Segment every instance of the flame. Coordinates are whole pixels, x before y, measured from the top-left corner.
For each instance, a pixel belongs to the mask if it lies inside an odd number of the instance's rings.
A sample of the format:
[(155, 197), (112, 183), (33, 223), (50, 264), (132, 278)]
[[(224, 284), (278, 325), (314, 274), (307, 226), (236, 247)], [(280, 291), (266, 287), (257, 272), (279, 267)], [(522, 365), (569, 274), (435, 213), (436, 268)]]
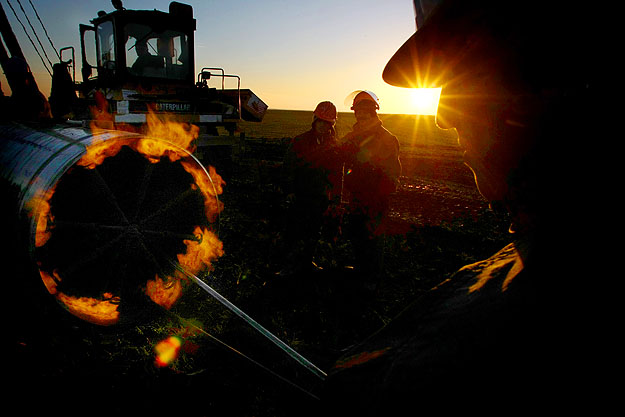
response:
[(174, 162), (186, 156), (186, 154), (182, 153), (178, 148), (169, 143), (156, 139), (148, 138), (144, 138), (135, 142), (131, 147), (145, 157), (152, 163), (156, 163), (160, 161), (161, 157), (166, 156), (173, 162)]
[(61, 279), (56, 271), (53, 272), (54, 278), (47, 273), (40, 270), (41, 277), (49, 293), (55, 296), (58, 301), (65, 305), (69, 312), (78, 317), (86, 321), (96, 324), (106, 326), (114, 324), (118, 322), (120, 313), (117, 309), (121, 299), (110, 293), (103, 293), (101, 299), (86, 297), (77, 297), (69, 296), (57, 290), (57, 284)]
[(223, 248), (223, 244), (214, 233), (207, 229), (196, 226), (193, 234), (202, 236), (201, 242), (189, 240), (183, 240), (187, 248), (186, 254), (177, 254), (180, 265), (189, 272), (196, 274), (205, 268), (212, 269), (211, 262), (224, 254)]
[(214, 167), (209, 166), (208, 177), (206, 176), (206, 172), (195, 164), (188, 161), (182, 161), (181, 164), (187, 172), (191, 174), (195, 181), (192, 187), (198, 187), (204, 197), (205, 203), (205, 212), (206, 216), (211, 222), (215, 220), (216, 215), (223, 210), (223, 203), (216, 197), (223, 193), (223, 186), (225, 182), (222, 178), (216, 171)]
[[(147, 115), (147, 127), (146, 138), (137, 139), (105, 140), (101, 138), (88, 147), (85, 154), (77, 164), (92, 169), (96, 166), (101, 164), (105, 158), (115, 156), (124, 145), (129, 146), (147, 158), (150, 162), (155, 163), (159, 161), (161, 157), (166, 156), (173, 162), (185, 157), (187, 153), (181, 152), (179, 147), (192, 153), (194, 149), (193, 142), (199, 136), (199, 127), (194, 125), (175, 121), (172, 116), (165, 114), (158, 115), (151, 110)], [(101, 128), (103, 119), (108, 122), (113, 119), (104, 110), (92, 109), (94, 120), (89, 127), (97, 135), (103, 135), (110, 132)], [(138, 131), (138, 129), (123, 125), (123, 130)], [(159, 140), (165, 137), (167, 141)]]
[(55, 189), (54, 186), (46, 191), (38, 191), (30, 200), (26, 202), (25, 207), (31, 217), (37, 214), (37, 221), (35, 233), (35, 247), (41, 247), (48, 241), (51, 236), (51, 228), (48, 228), (48, 223), (53, 221), (54, 219), (50, 212), (50, 205), (49, 203), (50, 199), (54, 193)]
[[(193, 141), (199, 136), (199, 127), (191, 124), (178, 122), (174, 120), (172, 116), (165, 114), (158, 115), (150, 110), (147, 115), (147, 131), (146, 135), (155, 139), (142, 139), (136, 150), (152, 161), (155, 157), (157, 163), (159, 158), (165, 155), (173, 162), (187, 155), (180, 153), (177, 147), (184, 149), (191, 153), (194, 151)], [(167, 142), (158, 141), (158, 138), (166, 138)], [(172, 146), (168, 143), (170, 143), (176, 146)]]
[[(56, 281), (47, 273), (43, 271), (40, 270), (40, 274), (43, 282), (47, 289), (50, 294), (55, 295), (57, 292), (57, 288), (56, 290), (57, 285)], [(53, 273), (59, 282), (61, 278), (59, 278), (57, 273)]]
[[(206, 228), (196, 226), (194, 230), (194, 235), (202, 237), (200, 242), (192, 240), (182, 240), (187, 248), (185, 253), (177, 255), (179, 264), (188, 272), (196, 274), (205, 269), (211, 270), (212, 266), (212, 261), (223, 255), (223, 245), (216, 235)], [(145, 292), (152, 301), (168, 310), (176, 303), (183, 293), (184, 285), (189, 280), (181, 272), (177, 271), (174, 275), (163, 279), (156, 275), (154, 280), (147, 281)]]
[(93, 144), (86, 148), (86, 152), (77, 163), (77, 165), (92, 169), (101, 164), (106, 158), (114, 156), (121, 150), (122, 146), (127, 145), (126, 141), (121, 141), (117, 140), (111, 141), (107, 141), (98, 138)]
[(167, 282), (165, 281), (157, 275), (154, 280), (149, 280), (147, 283), (145, 292), (152, 301), (161, 306), (167, 309), (170, 309), (182, 295), (182, 281), (179, 279), (171, 279)]
[(152, 163), (158, 163), (163, 156), (167, 156), (172, 162), (174, 162), (188, 155), (173, 144), (153, 138), (124, 138), (112, 140), (97, 140), (92, 144), (86, 148), (86, 152), (77, 163), (77, 165), (92, 169), (101, 164), (106, 158), (116, 156), (123, 146), (127, 146), (139, 153)]
[(95, 105), (89, 107), (92, 115), (92, 121), (90, 126), (93, 131), (97, 131), (106, 129), (110, 129), (113, 127), (114, 119), (113, 115), (108, 112), (109, 105), (105, 95), (99, 90), (94, 93)]
[[(208, 178), (205, 171), (191, 160), (185, 159), (188, 155), (180, 148), (192, 153), (194, 149), (193, 141), (199, 136), (199, 127), (194, 125), (175, 121), (172, 116), (165, 114), (157, 114), (150, 110), (147, 115), (147, 137), (104, 141), (100, 140), (87, 147), (86, 152), (77, 164), (92, 169), (103, 162), (105, 158), (116, 155), (123, 146), (128, 146), (148, 159), (151, 163), (157, 163), (162, 157), (166, 156), (173, 162), (183, 159), (180, 164), (196, 180), (192, 187), (198, 187), (205, 199), (206, 215), (210, 221), (214, 221), (216, 215), (223, 210), (223, 204), (218, 200), (217, 196), (223, 193), (223, 186), (225, 182), (212, 166), (208, 167)], [(109, 120), (104, 111), (106, 107), (101, 103), (94, 111), (94, 121), (91, 125), (91, 129), (97, 133), (102, 132), (98, 123), (101, 119)], [(159, 140), (166, 137), (167, 141)]]
[(166, 366), (170, 364), (177, 359), (182, 343), (181, 339), (176, 336), (171, 336), (166, 339), (160, 342), (156, 345), (154, 349), (156, 354), (156, 358), (155, 362), (157, 366), (162, 367)]
[[(224, 181), (211, 165), (207, 171), (189, 156), (193, 149), (193, 143), (199, 134), (199, 128), (193, 125), (177, 122), (167, 115), (157, 115), (151, 111), (147, 115), (147, 135), (116, 138), (109, 129), (113, 127), (113, 118), (106, 110), (106, 101), (102, 96), (98, 106), (93, 108), (94, 120), (90, 127), (94, 133), (94, 142), (86, 148), (85, 153), (76, 164), (87, 169), (93, 169), (102, 163), (106, 158), (116, 156), (123, 146), (128, 146), (142, 155), (152, 163), (157, 163), (165, 156), (173, 162), (179, 161), (183, 167), (194, 178), (193, 189), (199, 189), (205, 199), (205, 211), (207, 219), (212, 222), (217, 214), (224, 208), (217, 196), (223, 192)], [(84, 320), (97, 324), (108, 325), (116, 323), (119, 319), (118, 306), (121, 299), (109, 293), (102, 294), (101, 298), (79, 297), (69, 296), (57, 290), (57, 283), (62, 280), (56, 271), (50, 274), (40, 269), (40, 275), (49, 293), (53, 295), (73, 314)], [(196, 274), (204, 269), (212, 269), (212, 261), (223, 255), (223, 243), (206, 227), (195, 226), (194, 234), (201, 237), (201, 241), (183, 240), (187, 248), (185, 254), (178, 254), (178, 260), (181, 266), (191, 273)], [(181, 297), (186, 279), (181, 273), (177, 272), (173, 277), (162, 278), (158, 276), (146, 283), (145, 293), (156, 303), (168, 309)], [(33, 213), (38, 213), (35, 242), (36, 247), (44, 246), (51, 236), (52, 231), (48, 223), (54, 221), (49, 202), (54, 192), (54, 186), (47, 191), (40, 193), (27, 202), (27, 208)], [(137, 130), (126, 125), (123, 130)]]
[[(158, 115), (150, 110), (147, 116), (147, 137), (139, 138), (110, 140), (106, 141), (101, 139), (89, 146), (77, 165), (92, 169), (99, 165), (108, 157), (115, 156), (123, 146), (128, 146), (145, 157), (152, 163), (158, 163), (162, 157), (167, 156), (172, 163), (188, 156), (181, 148), (191, 153), (194, 149), (193, 142), (199, 136), (199, 128), (195, 125), (177, 122), (171, 116), (164, 114)], [(212, 166), (208, 167), (208, 178), (206, 172), (191, 160), (184, 160), (180, 163), (186, 171), (191, 174), (195, 181), (194, 187), (198, 187), (205, 198), (206, 216), (212, 222), (216, 215), (223, 210), (223, 205), (216, 196), (223, 193), (223, 186), (225, 182)], [(96, 121), (90, 125), (96, 134), (102, 132)], [(103, 118), (101, 110), (96, 116)], [(159, 140), (166, 137), (167, 141)]]
[(159, 138), (166, 138), (171, 142), (178, 146), (191, 152), (194, 150), (192, 143), (199, 136), (199, 127), (191, 124), (177, 122), (169, 114), (162, 114), (158, 115), (150, 110), (147, 116), (147, 123), (148, 131), (147, 135)]

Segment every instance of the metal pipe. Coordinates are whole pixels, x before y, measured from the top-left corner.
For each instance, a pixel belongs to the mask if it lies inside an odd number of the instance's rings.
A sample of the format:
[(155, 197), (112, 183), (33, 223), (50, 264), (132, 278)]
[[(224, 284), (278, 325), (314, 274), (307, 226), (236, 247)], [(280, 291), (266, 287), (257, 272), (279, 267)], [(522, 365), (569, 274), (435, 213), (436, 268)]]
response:
[(0, 126), (0, 177), (8, 183), (10, 187), (15, 187), (19, 190), (14, 208), (21, 217), (31, 218), (30, 225), (30, 233), (34, 235), (38, 213), (31, 213), (25, 206), (37, 196), (43, 195), (54, 186), (65, 173), (84, 155), (88, 146), (99, 140), (111, 140), (139, 135), (121, 131), (108, 131), (104, 133), (95, 134), (87, 129), (72, 127), (64, 127), (38, 130), (16, 123)]
[[(196, 274), (181, 265), (177, 255), (161, 251), (169, 249), (168, 243), (154, 246), (152, 242), (191, 241), (202, 244), (202, 237), (175, 230), (159, 229), (162, 219), (168, 220), (170, 211), (174, 211), (176, 223), (185, 221), (188, 214), (184, 209), (197, 203), (196, 187), (184, 180), (185, 188), (174, 190), (176, 194), (166, 193), (167, 198), (159, 200), (157, 205), (135, 217), (135, 207), (127, 201), (128, 196), (142, 203), (149, 198), (149, 190), (144, 189), (146, 180), (166, 176), (170, 171), (156, 173), (146, 158), (137, 157), (149, 170), (149, 175), (133, 166), (122, 165), (121, 175), (114, 175), (118, 182), (110, 183), (110, 166), (107, 177), (97, 172), (98, 168), (88, 169), (78, 164), (90, 145), (110, 141), (125, 141), (142, 139), (143, 135), (121, 131), (105, 131), (96, 133), (84, 128), (66, 127), (37, 130), (18, 124), (0, 125), (0, 180), (5, 187), (19, 190), (13, 206), (29, 226), (29, 251), (33, 263), (38, 265), (42, 278), (45, 273), (56, 286), (62, 286), (68, 282), (77, 284), (79, 290), (74, 299), (89, 298), (91, 304), (100, 303), (112, 310), (123, 304), (124, 315), (132, 308), (124, 304), (128, 298), (135, 301), (145, 295), (143, 291), (147, 280), (154, 280), (155, 270), (159, 277), (168, 276), (160, 272), (167, 268), (182, 273), (319, 379), (324, 380), (327, 374), (305, 358), (200, 279)], [(68, 202), (64, 200), (59, 203), (61, 207), (83, 202), (79, 198), (92, 199), (106, 207), (96, 217), (97, 222), (80, 215), (94, 207), (89, 200), (84, 202), (89, 208), (78, 208), (70, 211), (78, 214), (79, 219), (49, 219), (54, 233), (69, 234), (69, 240), (60, 240), (64, 245), (50, 249), (47, 243), (37, 247), (36, 237), (40, 216), (48, 216), (44, 209), (30, 207), (28, 203), (40, 195), (44, 195), (52, 189), (56, 195), (75, 197)], [(72, 305), (65, 304), (67, 309), (79, 317), (97, 324), (109, 325), (117, 323), (117, 317), (106, 318), (106, 322), (93, 321), (86, 313), (72, 311)], [(123, 188), (120, 199), (114, 195), (120, 188), (120, 182), (136, 184), (135, 188)], [(105, 277), (107, 281), (91, 284), (92, 276)], [(73, 190), (76, 184), (89, 186), (91, 190)], [(116, 290), (118, 281), (130, 281), (130, 286), (122, 284), (120, 292)], [(93, 298), (95, 294), (106, 294), (104, 301)], [(40, 253), (42, 249), (49, 254), (40, 262)], [(55, 263), (54, 255), (61, 256), (63, 260)], [(76, 246), (80, 252), (75, 257), (72, 252)], [(82, 298), (81, 290), (90, 294)], [(121, 158), (122, 162), (137, 160)], [(81, 250), (83, 245), (90, 245), (86, 250)], [(181, 213), (176, 212), (176, 208), (183, 208)]]
[[(23, 251), (45, 283), (47, 278), (56, 281), (57, 288), (47, 288), (73, 314), (72, 307), (58, 293), (78, 299), (82, 297), (97, 299), (106, 293), (123, 294), (124, 312), (119, 321), (134, 322), (144, 303), (157, 302), (147, 298), (144, 288), (156, 276), (166, 279), (174, 272), (168, 261), (177, 259), (178, 254), (185, 251), (185, 241), (202, 242), (194, 229), (212, 227), (212, 219), (208, 215), (209, 198), (200, 185), (212, 181), (201, 164), (186, 150), (164, 141), (171, 152), (176, 152), (176, 157), (149, 158), (139, 152), (141, 140), (148, 139), (152, 145), (154, 138), (131, 132), (100, 130), (96, 132), (85, 128), (63, 126), (44, 129), (36, 129), (15, 123), (0, 125), (0, 183), (4, 205), (8, 204), (20, 227), (18, 239), (23, 243)], [(117, 149), (114, 154), (103, 159), (101, 164), (87, 168), (81, 160), (95, 143), (94, 149)], [(97, 324), (116, 324), (116, 319), (103, 322), (91, 321)]]

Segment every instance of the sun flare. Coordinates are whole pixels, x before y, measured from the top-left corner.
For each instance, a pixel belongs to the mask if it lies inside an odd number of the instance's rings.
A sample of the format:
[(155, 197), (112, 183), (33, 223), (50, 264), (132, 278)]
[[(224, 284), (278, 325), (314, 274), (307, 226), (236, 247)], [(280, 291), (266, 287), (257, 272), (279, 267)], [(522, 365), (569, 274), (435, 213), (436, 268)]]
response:
[(411, 92), (412, 113), (422, 115), (436, 115), (441, 92), (441, 88), (414, 88)]

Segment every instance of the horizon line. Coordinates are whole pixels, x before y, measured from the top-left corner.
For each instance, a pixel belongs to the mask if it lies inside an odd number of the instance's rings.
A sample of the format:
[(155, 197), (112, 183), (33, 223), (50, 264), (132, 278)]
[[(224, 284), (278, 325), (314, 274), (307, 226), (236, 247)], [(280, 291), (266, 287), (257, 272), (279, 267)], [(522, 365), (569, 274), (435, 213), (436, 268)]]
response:
[[(382, 112), (378, 112), (378, 114), (391, 115), (396, 115), (415, 116), (430, 117), (434, 117), (437, 115), (429, 114), (404, 113), (394, 113)], [(267, 111), (273, 110), (282, 111), (294, 111), (309, 112), (311, 113), (315, 110), (297, 109), (274, 108), (268, 107)], [(338, 113), (342, 113), (353, 114), (353, 111), (339, 111), (337, 110)]]

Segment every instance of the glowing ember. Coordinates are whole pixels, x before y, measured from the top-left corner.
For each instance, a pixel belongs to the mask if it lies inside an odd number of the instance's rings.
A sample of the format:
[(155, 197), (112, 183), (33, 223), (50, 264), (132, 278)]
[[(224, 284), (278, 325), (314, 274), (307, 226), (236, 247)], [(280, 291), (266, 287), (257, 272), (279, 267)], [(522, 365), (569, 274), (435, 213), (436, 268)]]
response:
[(57, 291), (57, 282), (62, 281), (55, 270), (53, 278), (45, 272), (40, 270), (40, 274), (44, 283), (50, 294), (54, 295), (58, 301), (62, 303), (68, 310), (72, 314), (86, 321), (96, 324), (105, 326), (112, 325), (118, 322), (119, 318), (119, 313), (117, 310), (120, 300), (119, 298), (110, 293), (106, 293), (102, 294), (102, 299), (98, 299), (86, 297), (77, 297), (69, 296), (61, 292)]
[(154, 349), (156, 354), (156, 358), (155, 362), (157, 366), (162, 367), (167, 366), (177, 359), (182, 343), (181, 339), (176, 336), (170, 336), (170, 337), (160, 342), (156, 345)]

